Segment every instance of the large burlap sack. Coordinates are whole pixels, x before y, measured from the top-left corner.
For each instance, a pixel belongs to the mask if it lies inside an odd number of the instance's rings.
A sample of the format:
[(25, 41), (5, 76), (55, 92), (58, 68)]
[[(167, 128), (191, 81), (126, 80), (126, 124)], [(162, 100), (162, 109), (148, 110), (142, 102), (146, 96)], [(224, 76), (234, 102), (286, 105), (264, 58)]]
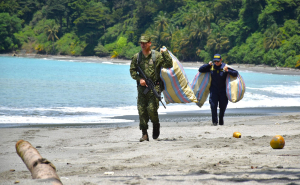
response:
[(209, 91), (211, 84), (211, 75), (209, 72), (205, 73), (202, 73), (198, 72), (194, 78), (192, 82), (191, 87), (192, 88), (194, 93), (196, 97), (198, 102), (196, 104), (201, 108), (207, 99), (207, 98), (209, 94), (210, 90)]
[(173, 67), (171, 68), (161, 68), (161, 70), (160, 77), (164, 84), (164, 90), (163, 92), (165, 101), (167, 104), (172, 103), (190, 103), (192, 102), (197, 103), (197, 100), (192, 89), (191, 88), (187, 78), (184, 70), (181, 64), (177, 58), (169, 51), (168, 51), (173, 61)]
[[(240, 74), (236, 77), (234, 77), (228, 74), (226, 78), (226, 94), (229, 101), (235, 103), (241, 100), (244, 96), (245, 90), (246, 90), (246, 86), (244, 81), (241, 75)], [(228, 66), (229, 68), (234, 70), (234, 69)]]

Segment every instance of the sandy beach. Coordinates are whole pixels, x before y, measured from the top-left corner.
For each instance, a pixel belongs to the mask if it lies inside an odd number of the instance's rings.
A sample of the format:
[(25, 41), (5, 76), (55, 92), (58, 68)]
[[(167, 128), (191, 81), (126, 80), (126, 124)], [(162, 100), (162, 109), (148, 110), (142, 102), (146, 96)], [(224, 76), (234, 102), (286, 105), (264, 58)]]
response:
[[(300, 184), (300, 148), (299, 144), (300, 138), (300, 115), (299, 108), (292, 108), (291, 112), (270, 111), (265, 114), (256, 114), (235, 116), (229, 114), (225, 119), (225, 126), (211, 126), (210, 120), (202, 121), (186, 122), (178, 115), (178, 121), (162, 122), (161, 135), (157, 141), (151, 138), (149, 142), (138, 142), (141, 133), (136, 122), (129, 126), (122, 127), (114, 126), (101, 127), (48, 126), (44, 127), (4, 128), (0, 129), (1, 140), (0, 165), (0, 184), (12, 184), (19, 182), (18, 184), (42, 184), (42, 180), (32, 180), (30, 173), (21, 159), (17, 154), (15, 148), (16, 142), (21, 139), (26, 140), (36, 147), (42, 156), (50, 161), (56, 166), (57, 172), (63, 184), (67, 185), (82, 184), (90, 185), (99, 184), (250, 184)], [(286, 143), (284, 149), (272, 149), (270, 145), (271, 138), (276, 135), (282, 135)], [(236, 130), (242, 134), (242, 138), (235, 138), (231, 136)], [(152, 133), (152, 127), (150, 123), (149, 135)], [(108, 176), (106, 172), (113, 172)], [(168, 117), (176, 117), (174, 114)]]
[[(211, 126), (211, 115), (209, 110), (204, 110), (185, 112), (177, 112), (160, 115), (161, 125), (161, 134), (158, 140), (152, 140), (152, 126), (150, 122), (148, 132), (150, 136), (150, 142), (138, 142), (141, 135), (138, 125), (138, 115), (121, 116), (117, 118), (134, 120), (134, 123), (102, 124), (65, 124), (61, 125), (53, 124), (28, 124), (23, 126), (16, 124), (0, 126), (0, 185), (17, 184), (27, 185), (32, 184), (48, 184), (42, 180), (33, 180), (28, 169), (16, 152), (15, 145), (17, 141), (21, 139), (29, 142), (40, 152), (41, 156), (52, 162), (55, 166), (59, 177), (64, 185), (132, 184), (225, 184), (245, 184), (249, 185), (262, 184), (273, 184), (292, 185), (300, 184), (300, 107), (268, 107), (260, 108), (228, 109), (225, 114), (225, 126)], [(277, 68), (264, 66), (244, 65), (230, 65), (238, 70), (291, 75), (300, 75), (300, 69)], [(44, 56), (27, 56), (32, 57), (80, 61), (85, 62), (101, 62), (130, 63), (130, 60), (124, 60), (94, 57)], [(272, 149), (270, 145), (271, 138), (276, 135), (282, 135), (285, 140), (285, 147), (281, 149)], [(199, 67), (204, 63), (198, 62), (183, 62), (183, 67)], [(242, 138), (235, 138), (231, 135), (237, 131), (242, 134)]]

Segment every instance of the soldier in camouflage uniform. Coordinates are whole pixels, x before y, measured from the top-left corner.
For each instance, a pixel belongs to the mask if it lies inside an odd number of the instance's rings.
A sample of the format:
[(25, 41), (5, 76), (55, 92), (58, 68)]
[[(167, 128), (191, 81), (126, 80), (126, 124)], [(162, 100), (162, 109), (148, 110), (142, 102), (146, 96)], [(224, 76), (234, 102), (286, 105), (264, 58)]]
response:
[[(130, 73), (132, 78), (137, 81), (138, 98), (137, 105), (139, 116), (140, 122), (139, 126), (142, 131), (142, 137), (139, 142), (145, 141), (149, 141), (148, 133), (147, 132), (149, 118), (153, 124), (153, 139), (158, 139), (160, 132), (160, 126), (159, 119), (157, 111), (159, 107), (159, 100), (157, 99), (152, 91), (150, 91), (146, 94), (143, 93), (147, 86), (145, 80), (137, 72), (136, 66), (139, 65), (147, 77), (153, 81), (156, 85), (155, 89), (160, 93), (161, 88), (159, 84), (161, 84), (160, 75), (160, 71), (161, 67), (167, 68), (171, 68), (173, 66), (172, 59), (166, 49), (161, 49), (161, 53), (157, 51), (154, 51), (155, 57), (153, 62), (152, 53), (150, 48), (151, 44), (151, 38), (147, 36), (141, 36), (139, 42), (142, 49), (140, 57), (139, 58), (139, 53), (135, 54), (132, 59), (130, 67)], [(140, 60), (138, 65), (137, 60)]]

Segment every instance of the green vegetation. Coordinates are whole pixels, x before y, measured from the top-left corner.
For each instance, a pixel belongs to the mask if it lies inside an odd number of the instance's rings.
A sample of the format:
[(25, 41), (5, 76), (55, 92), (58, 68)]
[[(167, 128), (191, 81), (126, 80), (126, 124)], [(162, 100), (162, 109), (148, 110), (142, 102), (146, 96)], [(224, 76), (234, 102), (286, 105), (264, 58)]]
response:
[(43, 54), (55, 54), (81, 56), (98, 55), (130, 59), (140, 48), (138, 42), (139, 37), (144, 33), (152, 37), (152, 48), (157, 50), (164, 45), (175, 54), (182, 61), (203, 61), (208, 62), (212, 57), (214, 53), (220, 53), (226, 63), (263, 64), (273, 66), (280, 66), (296, 68), (300, 68), (300, 0), (172, 0), (46, 0), (1, 0), (0, 5), (0, 52), (9, 52), (21, 50)]

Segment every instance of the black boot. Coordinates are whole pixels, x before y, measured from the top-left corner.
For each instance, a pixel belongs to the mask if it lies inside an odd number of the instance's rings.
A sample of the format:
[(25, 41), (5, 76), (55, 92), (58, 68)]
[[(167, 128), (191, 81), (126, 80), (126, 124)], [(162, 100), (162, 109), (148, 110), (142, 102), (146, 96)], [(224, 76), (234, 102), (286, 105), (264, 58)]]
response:
[(160, 123), (159, 123), (154, 124), (153, 122), (153, 136), (152, 134), (153, 139), (157, 139), (159, 137), (160, 133)]
[(147, 130), (142, 130), (142, 138), (140, 138), (140, 142), (147, 141), (145, 140), (149, 141), (149, 139), (148, 135)]
[(220, 126), (224, 125), (224, 122), (223, 117), (220, 117), (219, 120), (219, 125), (222, 125)]

